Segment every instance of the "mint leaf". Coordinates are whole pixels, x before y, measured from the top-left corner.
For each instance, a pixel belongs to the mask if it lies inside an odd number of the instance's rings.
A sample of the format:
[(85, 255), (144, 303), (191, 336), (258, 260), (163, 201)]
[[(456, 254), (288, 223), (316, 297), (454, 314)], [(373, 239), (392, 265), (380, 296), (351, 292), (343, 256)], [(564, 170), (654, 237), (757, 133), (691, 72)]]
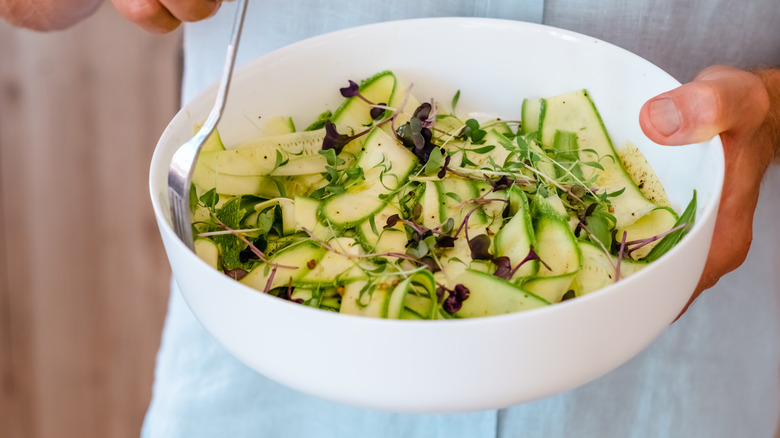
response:
[[(232, 233), (213, 236), (213, 240), (221, 248), (222, 262), (222, 267), (226, 272), (235, 269), (246, 269), (252, 264), (249, 262), (242, 262), (240, 255), (247, 245)], [(224, 204), (221, 208), (216, 211), (215, 216), (230, 229), (239, 229), (241, 222), (246, 215), (247, 210), (241, 206), (241, 197), (237, 196)]]

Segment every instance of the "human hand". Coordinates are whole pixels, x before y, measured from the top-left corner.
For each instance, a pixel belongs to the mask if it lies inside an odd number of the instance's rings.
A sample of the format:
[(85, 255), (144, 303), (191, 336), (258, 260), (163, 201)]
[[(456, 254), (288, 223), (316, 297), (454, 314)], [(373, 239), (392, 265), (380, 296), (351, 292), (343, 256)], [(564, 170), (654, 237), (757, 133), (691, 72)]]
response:
[(111, 0), (115, 7), (125, 18), (150, 32), (157, 33), (166, 33), (175, 29), (183, 22), (195, 22), (213, 16), (221, 6), (222, 0)]
[(694, 292), (683, 311), (705, 290), (713, 286), (724, 275), (740, 266), (746, 258), (752, 239), (752, 223), (762, 179), (768, 166), (777, 154), (780, 124), (776, 116), (780, 109), (772, 107), (780, 103), (770, 98), (766, 81), (780, 81), (777, 71), (767, 71), (756, 74), (725, 66), (712, 66), (700, 72), (692, 82), (653, 98), (642, 107), (640, 114), (640, 125), (647, 136), (656, 143), (668, 145), (681, 145), (701, 142), (719, 134), (723, 143), (725, 159), (725, 179), (713, 237), (704, 271)]

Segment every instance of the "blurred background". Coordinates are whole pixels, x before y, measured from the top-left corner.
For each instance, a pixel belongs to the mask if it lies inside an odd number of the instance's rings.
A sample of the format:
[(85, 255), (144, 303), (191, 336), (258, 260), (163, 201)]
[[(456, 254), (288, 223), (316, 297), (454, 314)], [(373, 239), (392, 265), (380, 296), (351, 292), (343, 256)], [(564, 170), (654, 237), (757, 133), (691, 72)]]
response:
[(18, 30), (0, 21), (0, 379), (0, 436), (5, 438), (70, 437), (137, 437), (151, 395), (155, 356), (167, 306), (169, 269), (157, 231), (147, 190), (148, 165), (158, 137), (179, 106), (180, 35), (153, 36), (124, 21), (107, 2), (97, 14), (68, 31), (46, 34)]

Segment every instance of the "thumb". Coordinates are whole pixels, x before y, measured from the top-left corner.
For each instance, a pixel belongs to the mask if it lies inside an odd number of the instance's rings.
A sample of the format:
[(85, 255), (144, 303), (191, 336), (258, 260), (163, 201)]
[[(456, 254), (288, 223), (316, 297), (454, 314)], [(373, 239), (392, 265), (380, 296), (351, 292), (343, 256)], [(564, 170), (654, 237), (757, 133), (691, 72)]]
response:
[(767, 112), (769, 103), (763, 83), (760, 78), (751, 73), (728, 66), (713, 66), (704, 70), (692, 81), (675, 89), (652, 98), (642, 106), (639, 117), (640, 125), (647, 136), (656, 143), (668, 145), (679, 145), (703, 142), (719, 134), (726, 133), (738, 137), (743, 133), (753, 133), (764, 119), (762, 115)]

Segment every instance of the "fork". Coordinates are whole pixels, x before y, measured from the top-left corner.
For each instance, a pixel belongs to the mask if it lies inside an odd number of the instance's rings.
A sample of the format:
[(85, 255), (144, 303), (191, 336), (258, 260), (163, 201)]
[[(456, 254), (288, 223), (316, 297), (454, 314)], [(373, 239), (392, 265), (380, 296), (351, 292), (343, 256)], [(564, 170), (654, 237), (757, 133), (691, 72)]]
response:
[(190, 192), (193, 170), (200, 151), (206, 141), (213, 132), (223, 113), (235, 63), (236, 54), (243, 24), (248, 0), (238, 0), (234, 24), (216, 100), (206, 120), (194, 136), (176, 150), (171, 160), (168, 173), (168, 194), (171, 213), (172, 226), (176, 234), (190, 249), (194, 249), (194, 240), (191, 221)]

